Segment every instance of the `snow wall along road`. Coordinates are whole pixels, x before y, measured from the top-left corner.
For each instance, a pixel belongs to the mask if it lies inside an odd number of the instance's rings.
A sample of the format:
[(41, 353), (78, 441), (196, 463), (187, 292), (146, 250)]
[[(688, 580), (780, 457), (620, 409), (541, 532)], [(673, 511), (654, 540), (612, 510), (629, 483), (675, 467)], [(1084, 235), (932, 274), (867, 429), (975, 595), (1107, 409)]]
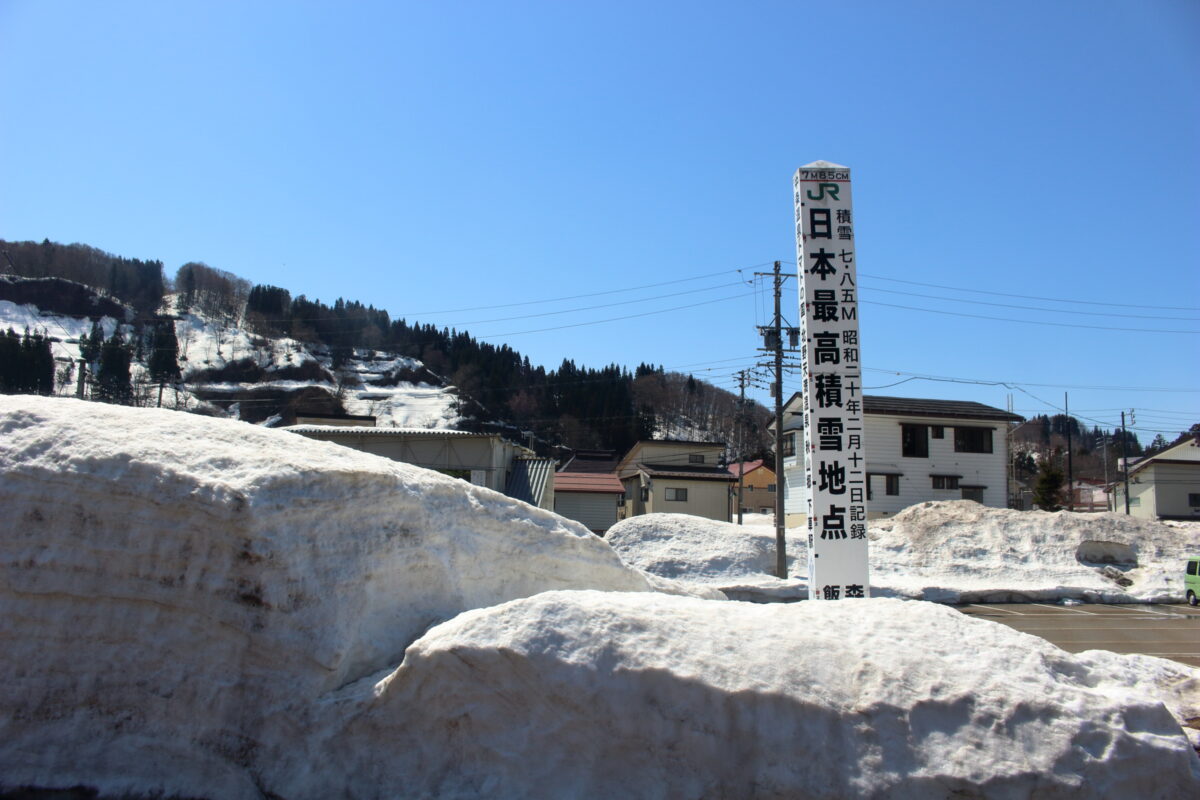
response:
[(124, 408), (64, 399), (0, 396), (0, 655), (6, 679), (0, 683), (0, 784), (59, 786), (82, 782), (112, 791), (159, 789), (187, 796), (258, 797), (249, 775), (278, 749), (297, 746), (297, 709), (352, 681), (401, 662), (405, 648), (428, 628), (463, 611), (555, 589), (650, 590), (646, 576), (624, 565), (604, 542), (576, 523), (437, 473), (283, 432), (177, 412)]
[(1183, 797), (1200, 789), (1200, 763), (1179, 727), (1200, 691), (1195, 671), (1157, 659), (1066, 653), (1041, 640), (928, 603), (883, 599), (859, 603), (759, 605), (667, 596), (579, 525), (459, 481), (326, 444), (230, 421), (41, 398), (0, 398), (0, 733), (0, 788), (89, 786), (109, 797), (174, 795), (197, 798), (595, 797), (699, 798), (718, 797)]

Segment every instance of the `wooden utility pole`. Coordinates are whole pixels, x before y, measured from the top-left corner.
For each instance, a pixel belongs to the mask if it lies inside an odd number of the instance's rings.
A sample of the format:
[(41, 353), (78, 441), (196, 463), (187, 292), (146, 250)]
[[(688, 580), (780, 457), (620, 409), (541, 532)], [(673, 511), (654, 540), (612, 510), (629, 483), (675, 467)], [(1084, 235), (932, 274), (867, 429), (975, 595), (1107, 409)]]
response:
[(1126, 427), (1125, 412), (1121, 411), (1121, 418), (1122, 440), (1121, 445), (1122, 463), (1124, 479), (1125, 514), (1130, 515), (1129, 476), (1129, 468), (1127, 452), (1127, 434)]
[(1067, 430), (1067, 473), (1068, 495), (1068, 510), (1074, 512), (1074, 505), (1073, 467), (1072, 444), (1072, 430), (1073, 426), (1069, 411), (1069, 398), (1068, 393), (1064, 392), (1064, 411), (1066, 416), (1065, 423)]
[[(787, 578), (786, 543), (786, 521), (783, 443), (784, 439), (783, 422), (783, 377), (785, 345), (783, 335), (785, 330), (781, 310), (782, 283), (788, 276), (781, 273), (781, 262), (775, 261), (773, 273), (755, 273), (759, 275), (769, 275), (773, 278), (774, 300), (774, 311), (772, 324), (759, 329), (764, 339), (764, 346), (759, 350), (772, 354), (771, 363), (762, 365), (773, 367), (773, 380), (771, 386), (771, 393), (774, 399), (775, 434), (774, 439), (776, 486), (775, 511), (776, 543), (776, 577)], [(798, 341), (799, 329), (792, 327), (787, 327), (788, 341), (786, 350), (795, 350)]]
[(748, 370), (742, 370), (737, 373), (739, 384), (739, 400), (737, 422), (737, 459), (738, 481), (736, 493), (737, 519), (738, 526), (743, 524), (743, 506), (742, 501), (744, 489), (745, 427), (746, 414), (745, 409), (745, 390), (748, 377)]

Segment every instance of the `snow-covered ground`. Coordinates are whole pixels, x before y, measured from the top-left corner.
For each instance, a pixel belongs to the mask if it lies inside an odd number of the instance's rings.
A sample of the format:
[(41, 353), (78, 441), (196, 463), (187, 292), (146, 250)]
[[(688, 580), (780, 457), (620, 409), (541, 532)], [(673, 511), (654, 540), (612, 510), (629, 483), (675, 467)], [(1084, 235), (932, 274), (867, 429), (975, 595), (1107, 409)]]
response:
[(1188, 556), (1200, 552), (1200, 522), (1170, 525), (1115, 513), (1088, 513), (1021, 511), (987, 508), (967, 500), (918, 504), (887, 520), (873, 523), (869, 529), (872, 584), (900, 595), (946, 602), (1077, 599), (1092, 602), (1184, 602), (1183, 567)]
[[(971, 501), (944, 501), (919, 504), (885, 520), (874, 521), (869, 525), (871, 586), (873, 594), (946, 602), (1077, 600), (1092, 602), (1184, 602), (1183, 567), (1187, 557), (1200, 551), (1200, 522), (1163, 523), (1112, 513), (1081, 514), (1066, 512), (1017, 511), (984, 507)], [(623, 520), (605, 536), (626, 562), (662, 577), (718, 587), (735, 599), (800, 599), (807, 596), (807, 562), (803, 529), (787, 531), (788, 581), (775, 578), (774, 532), (769, 515), (748, 515), (743, 526), (683, 515), (653, 514)]]
[[(888, 598), (840, 603), (749, 603), (718, 600), (665, 594), (680, 588), (623, 563), (615, 549), (574, 522), (461, 481), (352, 450), (230, 420), (48, 398), (0, 396), (0, 755), (0, 791), (21, 786), (94, 787), (103, 794), (223, 798), (562, 797), (1190, 797), (1200, 792), (1200, 763), (1180, 724), (1200, 714), (1200, 672), (1170, 661), (1097, 652), (1071, 655), (1040, 639), (932, 603)], [(701, 559), (709, 577), (762, 570), (762, 547), (753, 543)], [(767, 525), (720, 533), (771, 533)]]
[(807, 597), (805, 541), (799, 529), (787, 531), (786, 546), (789, 579), (782, 580), (774, 576), (776, 565), (776, 538), (771, 515), (745, 515), (742, 526), (680, 514), (654, 513), (621, 520), (607, 531), (605, 539), (626, 563), (660, 577), (696, 583), (718, 589), (734, 600), (797, 600)]

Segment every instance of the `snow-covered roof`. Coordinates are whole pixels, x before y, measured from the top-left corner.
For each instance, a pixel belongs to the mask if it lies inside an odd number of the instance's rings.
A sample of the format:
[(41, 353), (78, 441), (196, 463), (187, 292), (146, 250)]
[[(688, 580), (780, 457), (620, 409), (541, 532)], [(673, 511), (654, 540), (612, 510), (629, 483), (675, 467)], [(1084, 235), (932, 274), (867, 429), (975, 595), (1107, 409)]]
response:
[(498, 434), (488, 433), (479, 433), (455, 430), (441, 429), (384, 428), (365, 426), (313, 425), (294, 425), (284, 427), (279, 429), (300, 434), (353, 435), (408, 437), (425, 436), (431, 438), (458, 437), (499, 438)]

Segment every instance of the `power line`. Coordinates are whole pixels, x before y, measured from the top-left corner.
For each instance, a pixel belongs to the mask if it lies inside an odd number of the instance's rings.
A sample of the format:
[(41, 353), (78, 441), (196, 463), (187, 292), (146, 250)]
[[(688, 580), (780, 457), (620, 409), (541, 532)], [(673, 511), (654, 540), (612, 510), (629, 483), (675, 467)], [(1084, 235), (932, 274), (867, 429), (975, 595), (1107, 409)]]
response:
[(467, 325), (475, 325), (495, 322), (551, 316), (639, 303), (692, 294), (739, 286), (741, 281), (668, 294), (596, 305), (579, 307), (563, 310), (480, 320), (454, 323), (446, 323), (453, 327), (461, 327)]
[(1056, 302), (1126, 308), (1141, 308), (1159, 310), (1200, 311), (1198, 307), (1175, 307), (1152, 305), (1141, 305), (1129, 303), (1114, 303), (1017, 294), (942, 285), (895, 278), (861, 272), (857, 273), (862, 277), (934, 288), (1022, 299), (1030, 299)]
[(1200, 388), (1176, 388), (1132, 386), (1088, 385), (1054, 384), (1012, 380), (997, 380), (966, 378), (951, 376), (937, 376), (894, 369), (875, 367), (864, 367), (865, 371), (882, 372), (919, 378), (942, 380), (952, 382), (975, 383), (991, 385), (1000, 385), (1021, 384), (1027, 386), (1066, 389), (1095, 390), (1168, 392), (1179, 393), (1200, 393)]
[(1107, 326), (1097, 326), (1045, 321), (1015, 319), (923, 308), (894, 304), (884, 303), (877, 301), (860, 300), (861, 303), (894, 308), (961, 317), (1046, 326), (1099, 330), (1121, 332), (1138, 332), (1180, 334), (1195, 334), (1200, 335), (1200, 330), (1175, 330), (1126, 328)]
[(520, 331), (513, 331), (477, 337), (483, 341), (495, 340), (504, 337), (567, 329), (649, 316), (702, 306), (720, 302), (726, 302), (750, 296), (749, 294), (739, 295), (652, 311), (604, 319), (543, 328)]
[(1200, 321), (1193, 317), (1168, 317), (1156, 315), (1145, 315), (1123, 314), (1112, 312), (1079, 311), (1063, 309), (1033, 308), (1021, 305), (991, 302), (966, 298), (955, 298), (871, 287), (862, 286), (861, 289), (871, 292), (878, 292), (922, 298), (932, 300), (942, 300), (959, 303), (965, 303), (1023, 310), (1034, 312), (1042, 311), (1057, 314), (1067, 314), (1106, 317), (1106, 318), (1117, 317), (1139, 319), (1193, 321)]
[(419, 312), (411, 314), (397, 315), (402, 318), (445, 313), (456, 313), (480, 310), (506, 308), (570, 300), (614, 294), (664, 286), (712, 277), (719, 275), (725, 275), (735, 272), (739, 274), (746, 270), (755, 269), (770, 263), (770, 261), (741, 268), (727, 269), (716, 272), (668, 281), (661, 282), (600, 292), (590, 292), (582, 294), (537, 300), (517, 302), (513, 303)]

